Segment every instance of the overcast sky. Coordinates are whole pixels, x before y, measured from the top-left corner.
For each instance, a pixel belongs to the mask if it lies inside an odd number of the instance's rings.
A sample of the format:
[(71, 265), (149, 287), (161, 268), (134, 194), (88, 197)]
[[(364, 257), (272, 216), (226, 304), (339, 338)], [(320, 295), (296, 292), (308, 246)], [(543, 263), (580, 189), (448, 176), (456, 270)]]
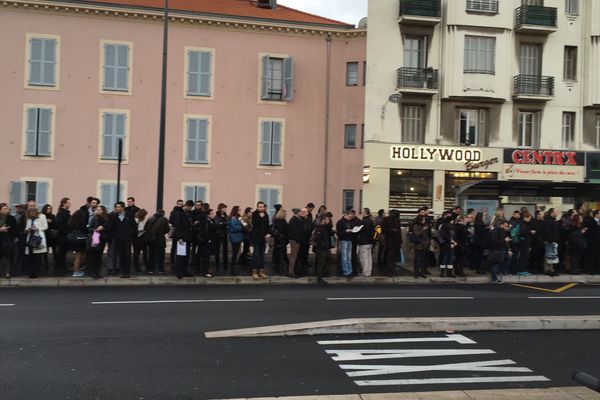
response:
[(287, 6), (300, 10), (337, 20), (357, 25), (360, 19), (367, 16), (367, 6), (368, 0), (278, 0), (278, 3)]

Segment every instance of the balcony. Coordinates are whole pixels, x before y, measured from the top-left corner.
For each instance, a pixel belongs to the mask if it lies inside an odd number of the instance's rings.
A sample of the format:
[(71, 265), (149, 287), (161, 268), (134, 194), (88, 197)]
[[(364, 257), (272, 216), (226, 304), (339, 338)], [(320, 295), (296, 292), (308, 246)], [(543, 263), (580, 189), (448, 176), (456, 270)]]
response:
[(420, 68), (402, 67), (397, 70), (397, 87), (400, 92), (404, 94), (423, 95), (430, 96), (438, 93), (438, 70), (431, 68)]
[(515, 9), (515, 30), (517, 33), (540, 34), (549, 34), (557, 30), (557, 9), (552, 7), (524, 5)]
[(401, 24), (406, 24), (432, 26), (438, 24), (441, 20), (441, 0), (400, 0), (400, 13), (398, 22)]
[(498, 14), (498, 10), (499, 2), (498, 0), (467, 0), (466, 8), (467, 12), (481, 13), (488, 14)]
[(554, 77), (533, 75), (518, 75), (514, 77), (514, 91), (513, 96), (515, 100), (540, 101), (546, 101), (551, 100), (554, 96)]

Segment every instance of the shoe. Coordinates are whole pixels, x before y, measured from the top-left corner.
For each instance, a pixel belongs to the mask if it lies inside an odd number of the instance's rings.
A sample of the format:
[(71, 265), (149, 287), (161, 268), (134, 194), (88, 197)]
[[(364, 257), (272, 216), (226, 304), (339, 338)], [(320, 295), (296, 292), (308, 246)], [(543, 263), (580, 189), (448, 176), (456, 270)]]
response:
[(147, 274), (150, 275), (154, 275), (154, 272), (152, 271), (147, 271)]
[(260, 269), (258, 272), (258, 274), (259, 278), (264, 279), (268, 279), (268, 275), (265, 273), (264, 269)]
[(425, 274), (421, 273), (420, 275), (419, 273), (419, 276), (425, 279), (427, 279), (427, 276)]
[(207, 278), (212, 278), (215, 276), (209, 273), (207, 273), (203, 276)]
[(6, 273), (5, 276), (6, 279), (11, 279), (11, 274), (10, 273)]
[(503, 284), (504, 282), (502, 280), (498, 279), (495, 283), (499, 284)]
[(328, 283), (324, 280), (322, 278), (318, 278), (317, 281), (317, 285), (327, 285)]
[(130, 275), (128, 274), (125, 274), (121, 275), (122, 280), (123, 279), (127, 279), (130, 278)]
[(257, 269), (253, 269), (251, 275), (254, 280), (257, 280), (261, 278), (259, 277)]
[(77, 272), (73, 272), (72, 277), (84, 277), (85, 275), (83, 271), (79, 271)]
[(445, 271), (446, 273), (445, 269), (442, 269), (440, 273), (440, 277), (445, 277)]

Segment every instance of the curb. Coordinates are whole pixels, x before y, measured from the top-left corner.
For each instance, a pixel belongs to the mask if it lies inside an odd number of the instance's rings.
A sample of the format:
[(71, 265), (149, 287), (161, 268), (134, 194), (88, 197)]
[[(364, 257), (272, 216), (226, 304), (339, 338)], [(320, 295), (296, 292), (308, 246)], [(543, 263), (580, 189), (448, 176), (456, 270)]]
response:
[[(7, 287), (43, 287), (124, 286), (191, 286), (214, 285), (316, 285), (316, 277), (306, 277), (295, 279), (282, 276), (273, 276), (264, 280), (254, 280), (248, 276), (220, 276), (213, 278), (195, 277), (179, 279), (173, 276), (141, 276), (125, 279), (114, 277), (108, 277), (100, 279), (63, 277), (59, 278), (51, 277), (32, 279), (19, 277), (8, 279), (0, 279), (0, 288)], [(364, 284), (387, 285), (394, 285), (463, 284), (491, 284), (488, 276), (449, 278), (432, 277), (425, 279), (416, 279), (410, 276), (389, 277), (379, 276), (372, 277), (356, 277), (352, 279), (341, 277), (324, 278), (330, 285)], [(556, 277), (552, 277), (544, 275), (532, 275), (530, 276), (511, 276), (503, 278), (505, 283), (533, 284), (540, 283), (600, 283), (600, 275), (563, 275)]]
[(303, 323), (278, 325), (239, 329), (205, 332), (205, 338), (260, 337), (311, 335), (338, 334), (392, 333), (475, 331), (528, 330), (600, 330), (600, 315), (583, 315), (579, 316), (515, 316), (493, 317), (457, 317), (407, 318), (360, 318), (333, 320)]

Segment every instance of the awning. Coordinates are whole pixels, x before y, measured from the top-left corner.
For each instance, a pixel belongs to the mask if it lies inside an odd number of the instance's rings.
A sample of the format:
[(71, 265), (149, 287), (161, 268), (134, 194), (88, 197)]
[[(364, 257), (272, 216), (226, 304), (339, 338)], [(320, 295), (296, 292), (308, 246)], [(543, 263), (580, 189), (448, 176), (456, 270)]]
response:
[(481, 180), (458, 185), (453, 187), (457, 196), (462, 195), (507, 196), (555, 197), (567, 197), (582, 198), (592, 200), (600, 200), (600, 184), (596, 183), (562, 182), (536, 181), (513, 181)]

